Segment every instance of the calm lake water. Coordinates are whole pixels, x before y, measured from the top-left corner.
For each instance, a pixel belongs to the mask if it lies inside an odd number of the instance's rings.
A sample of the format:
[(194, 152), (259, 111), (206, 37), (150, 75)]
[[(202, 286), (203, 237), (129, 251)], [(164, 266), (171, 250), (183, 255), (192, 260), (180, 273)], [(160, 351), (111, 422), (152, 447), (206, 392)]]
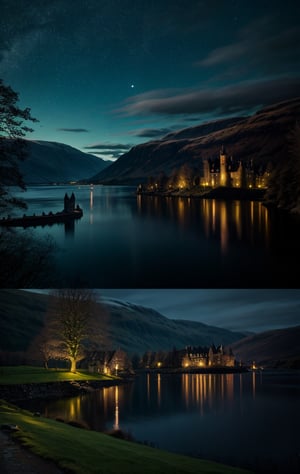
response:
[[(59, 224), (33, 229), (36, 236), (52, 235), (57, 246), (54, 257), (56, 281), (51, 287), (82, 286), (96, 288), (187, 288), (248, 287), (299, 288), (300, 240), (300, 219), (272, 213), (259, 202), (248, 202), (136, 196), (134, 187), (95, 186), (92, 190), (89, 186), (37, 186), (28, 188), (27, 192), (22, 194), (29, 206), (27, 214), (62, 210), (64, 194), (75, 192), (76, 202), (83, 208), (84, 216), (70, 226)], [(42, 279), (39, 286), (45, 286)], [(28, 233), (29, 229), (18, 232)]]
[(224, 374), (141, 374), (133, 383), (102, 389), (74, 398), (55, 401), (26, 402), (26, 408), (38, 410), (48, 417), (79, 421), (98, 431), (108, 431), (118, 428), (131, 434), (136, 441), (145, 442), (158, 448), (226, 463), (232, 465), (254, 469), (258, 473), (287, 474), (299, 473), (300, 467), (299, 397), (300, 393), (299, 372), (264, 372), (260, 373)]

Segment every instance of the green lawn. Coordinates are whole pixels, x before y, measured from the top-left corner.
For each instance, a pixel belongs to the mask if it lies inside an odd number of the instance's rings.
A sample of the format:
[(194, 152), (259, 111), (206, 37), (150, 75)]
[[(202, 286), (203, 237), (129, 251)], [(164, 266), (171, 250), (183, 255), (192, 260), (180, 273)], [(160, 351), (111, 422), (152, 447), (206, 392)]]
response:
[(50, 459), (56, 463), (62, 468), (78, 474), (174, 474), (249, 474), (249, 471), (227, 466), (221, 464), (170, 453), (136, 443), (122, 440), (97, 432), (74, 427), (64, 423), (41, 417), (35, 417), (30, 412), (22, 410), (0, 400), (0, 424), (11, 424), (16, 425), (21, 429), (14, 434), (22, 443), (36, 453), (45, 458)]
[(116, 377), (90, 373), (83, 371), (79, 371), (74, 374), (64, 369), (45, 369), (40, 367), (22, 366), (18, 366), (14, 367), (0, 367), (0, 384), (15, 384), (38, 383), (42, 383), (75, 380), (109, 380), (116, 379)]

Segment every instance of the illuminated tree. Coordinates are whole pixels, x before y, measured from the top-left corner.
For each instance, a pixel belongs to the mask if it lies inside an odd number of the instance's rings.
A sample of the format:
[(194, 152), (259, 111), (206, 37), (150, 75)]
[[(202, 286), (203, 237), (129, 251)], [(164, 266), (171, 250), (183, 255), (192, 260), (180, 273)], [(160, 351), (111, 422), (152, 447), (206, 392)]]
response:
[(46, 323), (42, 330), (35, 338), (32, 342), (27, 352), (27, 358), (30, 362), (42, 362), (44, 368), (48, 369), (48, 365), (50, 360), (60, 360), (67, 357), (63, 357), (63, 349), (61, 341), (54, 339), (51, 333), (47, 324)]
[(98, 348), (102, 340), (102, 336), (101, 332), (103, 328), (101, 324), (101, 319), (105, 318), (105, 312), (102, 306), (96, 302), (95, 296), (91, 290), (83, 289), (63, 289), (55, 291), (48, 321), (51, 338), (57, 341), (61, 352), (61, 358), (69, 360), (71, 367), (71, 372), (76, 372), (77, 364), (85, 355), (85, 350)]
[(19, 169), (19, 164), (20, 160), (24, 160), (26, 156), (26, 141), (22, 138), (29, 132), (34, 131), (25, 124), (29, 121), (36, 122), (38, 120), (31, 116), (31, 112), (29, 108), (22, 109), (18, 107), (19, 95), (9, 86), (5, 85), (0, 78), (0, 210), (8, 207), (15, 206), (26, 208), (24, 202), (13, 197), (9, 191), (10, 186), (16, 186), (25, 190), (25, 185)]

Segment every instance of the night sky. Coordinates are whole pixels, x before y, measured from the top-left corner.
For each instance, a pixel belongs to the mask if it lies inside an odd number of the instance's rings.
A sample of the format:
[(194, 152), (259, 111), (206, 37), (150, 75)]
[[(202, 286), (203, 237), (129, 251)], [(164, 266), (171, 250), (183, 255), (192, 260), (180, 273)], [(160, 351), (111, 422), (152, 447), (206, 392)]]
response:
[[(139, 305), (156, 310), (170, 319), (183, 319), (195, 321), (236, 331), (243, 331), (258, 332), (295, 326), (300, 325), (300, 290), (294, 289), (163, 289), (99, 289), (94, 291), (99, 296), (99, 301), (112, 300)], [(49, 289), (41, 290), (35, 289), (26, 291), (41, 293), (49, 293)]]
[(101, 299), (111, 298), (148, 307), (156, 310), (165, 316), (172, 319), (184, 319), (198, 321), (203, 323), (236, 331), (242, 331), (261, 332), (269, 330), (295, 326), (300, 324), (300, 290), (288, 289), (277, 290), (269, 289), (195, 289), (185, 290), (171, 289), (167, 290), (153, 289), (146, 290), (118, 289), (101, 289), (99, 293)]
[(61, 142), (106, 158), (116, 158), (135, 144), (158, 138), (171, 131), (225, 116), (250, 114), (262, 106), (300, 95), (300, 3), (292, 0), (143, 0), (0, 0), (0, 78), (20, 94), (21, 105), (30, 107), (33, 115), (40, 121), (28, 138)]

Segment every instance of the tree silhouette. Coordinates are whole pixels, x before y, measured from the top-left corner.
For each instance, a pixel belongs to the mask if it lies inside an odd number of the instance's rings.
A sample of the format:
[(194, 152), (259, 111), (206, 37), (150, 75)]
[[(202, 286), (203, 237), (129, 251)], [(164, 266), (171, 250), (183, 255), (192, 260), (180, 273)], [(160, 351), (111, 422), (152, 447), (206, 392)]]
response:
[(23, 138), (26, 134), (34, 130), (26, 125), (27, 121), (36, 122), (39, 120), (32, 118), (30, 108), (21, 109), (18, 105), (19, 98), (19, 94), (10, 87), (4, 84), (2, 79), (0, 79), (0, 211), (7, 208), (16, 206), (26, 208), (24, 202), (15, 198), (11, 195), (10, 186), (16, 186), (25, 190), (25, 184), (19, 169), (19, 162), (25, 159), (26, 155), (26, 142)]

